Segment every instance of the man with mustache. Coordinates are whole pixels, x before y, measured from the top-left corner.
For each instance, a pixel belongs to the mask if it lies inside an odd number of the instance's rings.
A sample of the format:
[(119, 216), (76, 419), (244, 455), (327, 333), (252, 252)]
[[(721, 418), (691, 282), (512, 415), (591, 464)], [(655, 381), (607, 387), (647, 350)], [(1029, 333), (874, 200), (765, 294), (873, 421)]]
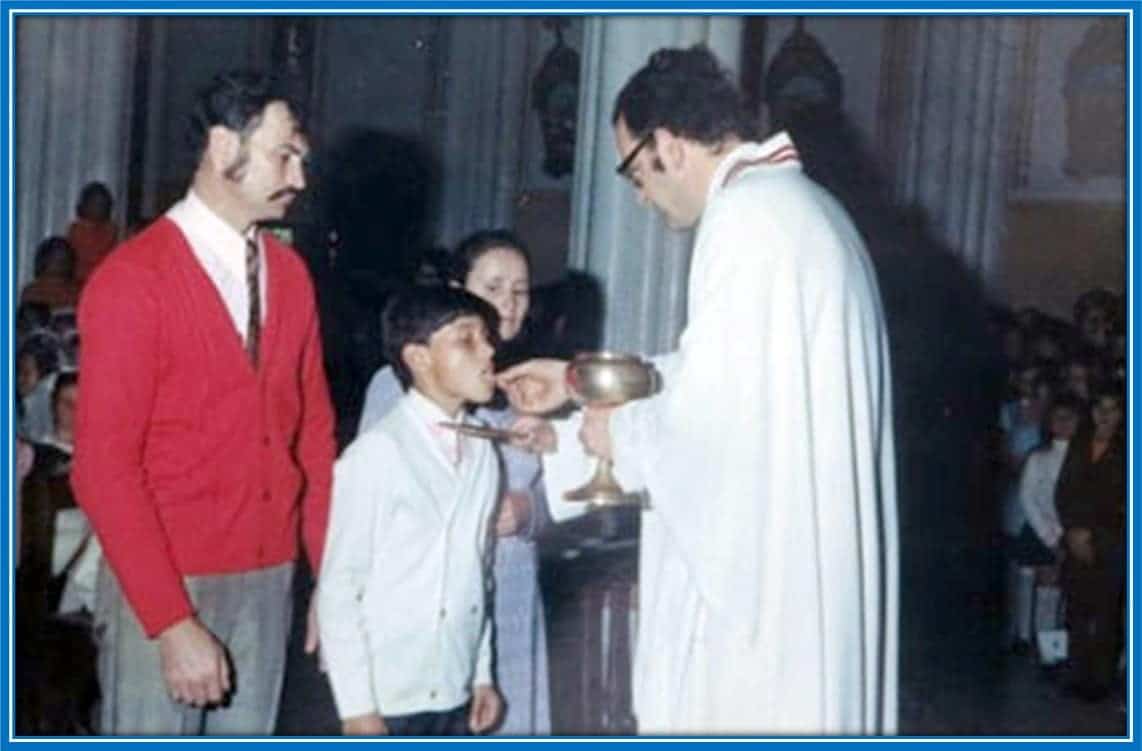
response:
[[(304, 186), (307, 148), (297, 109), (273, 79), (255, 73), (235, 72), (216, 77), (199, 95), (190, 119), (189, 140), (199, 160), (187, 195), (155, 223), (110, 254), (87, 283), (78, 313), (82, 347), (73, 483), (78, 500), (91, 519), (107, 557), (99, 578), (95, 619), (102, 693), (101, 734), (269, 734), (273, 729), (282, 681), (291, 609), (291, 581), (300, 538), (316, 571), (327, 524), (334, 444), (333, 425), (311, 280), (301, 259), (256, 223), (280, 218)], [(317, 647), (312, 618), (306, 648)]]

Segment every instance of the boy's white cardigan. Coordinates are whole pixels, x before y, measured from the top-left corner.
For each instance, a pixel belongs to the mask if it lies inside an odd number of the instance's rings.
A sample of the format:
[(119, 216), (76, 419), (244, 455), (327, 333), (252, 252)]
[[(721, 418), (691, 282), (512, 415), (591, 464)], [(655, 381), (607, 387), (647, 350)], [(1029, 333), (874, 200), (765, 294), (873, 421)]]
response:
[(339, 715), (345, 718), (376, 712), (386, 717), (453, 709), (469, 701), (473, 685), (491, 685), (490, 560), (489, 520), (500, 488), (499, 464), (492, 444), (484, 439), (463, 439), (461, 464), (454, 466), (429, 428), (433, 422), (450, 419), (433, 404), (411, 389), (381, 422), (358, 437), (345, 451), (335, 467), (331, 516), (317, 595), (321, 645)]

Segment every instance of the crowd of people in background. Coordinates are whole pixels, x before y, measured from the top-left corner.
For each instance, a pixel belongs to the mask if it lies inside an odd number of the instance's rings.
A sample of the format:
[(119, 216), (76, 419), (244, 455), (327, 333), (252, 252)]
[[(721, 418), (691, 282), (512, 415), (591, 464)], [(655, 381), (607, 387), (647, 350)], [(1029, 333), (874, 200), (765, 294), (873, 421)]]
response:
[(64, 235), (49, 236), (38, 245), (34, 258), (34, 277), (21, 291), (15, 317), (17, 498), (20, 512), (15, 515), (16, 559), (19, 565), (17, 626), (26, 649), (18, 671), (26, 680), (37, 682), (41, 689), (20, 698), (52, 696), (56, 699), (31, 708), (21, 701), (21, 725), (33, 731), (81, 733), (91, 732), (90, 713), (83, 708), (90, 704), (96, 692), (92, 669), (84, 670), (83, 654), (90, 653), (89, 634), (101, 548), (83, 512), (76, 505), (69, 480), (73, 452), (78, 379), (79, 343), (76, 308), (85, 281), (119, 239), (118, 227), (112, 218), (113, 197), (104, 183), (92, 182), (83, 187), (76, 208), (76, 216)]
[[(1127, 336), (1124, 299), (1102, 288), (1083, 293), (1074, 304), (1072, 321), (1063, 321), (1031, 308), (996, 315), (994, 321), (1007, 364), (1007, 396), (998, 415), (1000, 444), (997, 449), (1002, 489), (1001, 525), (1008, 552), (1008, 645), (1018, 653), (1036, 652), (1044, 665), (1066, 668), (1063, 684), (1066, 692), (1094, 702), (1105, 698), (1118, 687), (1125, 627), (1126, 535), (1126, 484), (1125, 413)], [(1056, 639), (1065, 632), (1065, 648)]]

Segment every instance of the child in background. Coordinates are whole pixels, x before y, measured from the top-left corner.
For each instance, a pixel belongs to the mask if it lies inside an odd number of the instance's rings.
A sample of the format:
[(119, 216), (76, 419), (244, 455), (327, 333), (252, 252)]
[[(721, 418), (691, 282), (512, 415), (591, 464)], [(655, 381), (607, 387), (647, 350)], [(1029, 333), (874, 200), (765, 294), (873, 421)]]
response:
[(1013, 399), (1002, 405), (998, 422), (1003, 433), (1003, 507), (1001, 511), (1001, 524), (1004, 534), (1011, 538), (1018, 536), (1026, 520), (1018, 498), (1018, 481), (1024, 460), (1031, 451), (1043, 443), (1043, 420), (1052, 395), (1051, 383), (1040, 364), (1028, 363), (1018, 369), (1015, 381)]
[(67, 240), (76, 251), (76, 280), (81, 286), (103, 259), (115, 245), (118, 239), (118, 228), (111, 218), (113, 203), (112, 195), (106, 185), (100, 182), (90, 182), (82, 189), (76, 208), (77, 217), (68, 228)]
[(34, 278), (21, 290), (20, 303), (40, 303), (46, 305), (53, 311), (62, 308), (76, 308), (79, 296), (79, 286), (75, 279), (76, 259), (75, 250), (65, 238), (54, 236), (46, 239), (37, 247), (34, 263)]
[(493, 345), (497, 314), (485, 302), (465, 291), (445, 287), (417, 289), (395, 296), (383, 316), (384, 350), (407, 393), (374, 427), (364, 432), (347, 448), (335, 468), (331, 517), (317, 594), (322, 650), (345, 735), (466, 735), (486, 732), (497, 723), (503, 704), (493, 684), (489, 591), (491, 580), (490, 524), (501, 482), (497, 454), (489, 441), (467, 437), (440, 424), (466, 422), (465, 406), (489, 402), (494, 392)]
[(16, 359), (16, 387), (18, 406), (17, 434), (33, 443), (45, 441), (53, 432), (52, 395), (60, 363), (60, 347), (54, 336), (47, 332), (41, 332), (27, 338), (20, 346)]
[(1055, 489), (1060, 470), (1070, 442), (1074, 436), (1085, 408), (1084, 403), (1075, 395), (1064, 393), (1056, 398), (1051, 405), (1046, 422), (1050, 439), (1027, 457), (1021, 475), (1018, 494), (1026, 522), (1020, 533), (1016, 556), (1017, 561), (1031, 565), (1047, 565), (1055, 563), (1061, 555), (1060, 544), (1063, 533), (1055, 501)]
[(1083, 402), (1073, 395), (1065, 393), (1055, 398), (1048, 412), (1046, 423), (1049, 434), (1048, 441), (1028, 455), (1022, 470), (1017, 490), (1018, 502), (1025, 522), (1009, 548), (1011, 567), (1009, 574), (1009, 606), (1011, 636), (1017, 649), (1025, 649), (1037, 631), (1057, 629), (1060, 593), (1058, 587), (1058, 566), (1063, 557), (1061, 542), (1063, 531), (1057, 511), (1055, 495), (1056, 484), (1063, 461), (1085, 408)]

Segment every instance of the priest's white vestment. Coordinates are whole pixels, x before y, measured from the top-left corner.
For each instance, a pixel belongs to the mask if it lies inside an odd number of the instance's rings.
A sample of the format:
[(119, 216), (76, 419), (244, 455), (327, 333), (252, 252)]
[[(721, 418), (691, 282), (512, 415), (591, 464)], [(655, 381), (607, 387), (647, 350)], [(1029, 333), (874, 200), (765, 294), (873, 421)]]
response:
[[(861, 239), (841, 205), (803, 173), (789, 138), (781, 133), (761, 144), (745, 143), (726, 156), (714, 176), (695, 240), (688, 294), (688, 318), (676, 351), (655, 360), (665, 383), (659, 395), (618, 408), (611, 420), (617, 475), (625, 487), (646, 487), (652, 507), (642, 516), (637, 637), (632, 691), (640, 734), (882, 735), (895, 733), (897, 697), (898, 540), (888, 344), (875, 275)], [(544, 460), (555, 518), (571, 513), (561, 494), (589, 476), (572, 419), (558, 426), (560, 450)]]

